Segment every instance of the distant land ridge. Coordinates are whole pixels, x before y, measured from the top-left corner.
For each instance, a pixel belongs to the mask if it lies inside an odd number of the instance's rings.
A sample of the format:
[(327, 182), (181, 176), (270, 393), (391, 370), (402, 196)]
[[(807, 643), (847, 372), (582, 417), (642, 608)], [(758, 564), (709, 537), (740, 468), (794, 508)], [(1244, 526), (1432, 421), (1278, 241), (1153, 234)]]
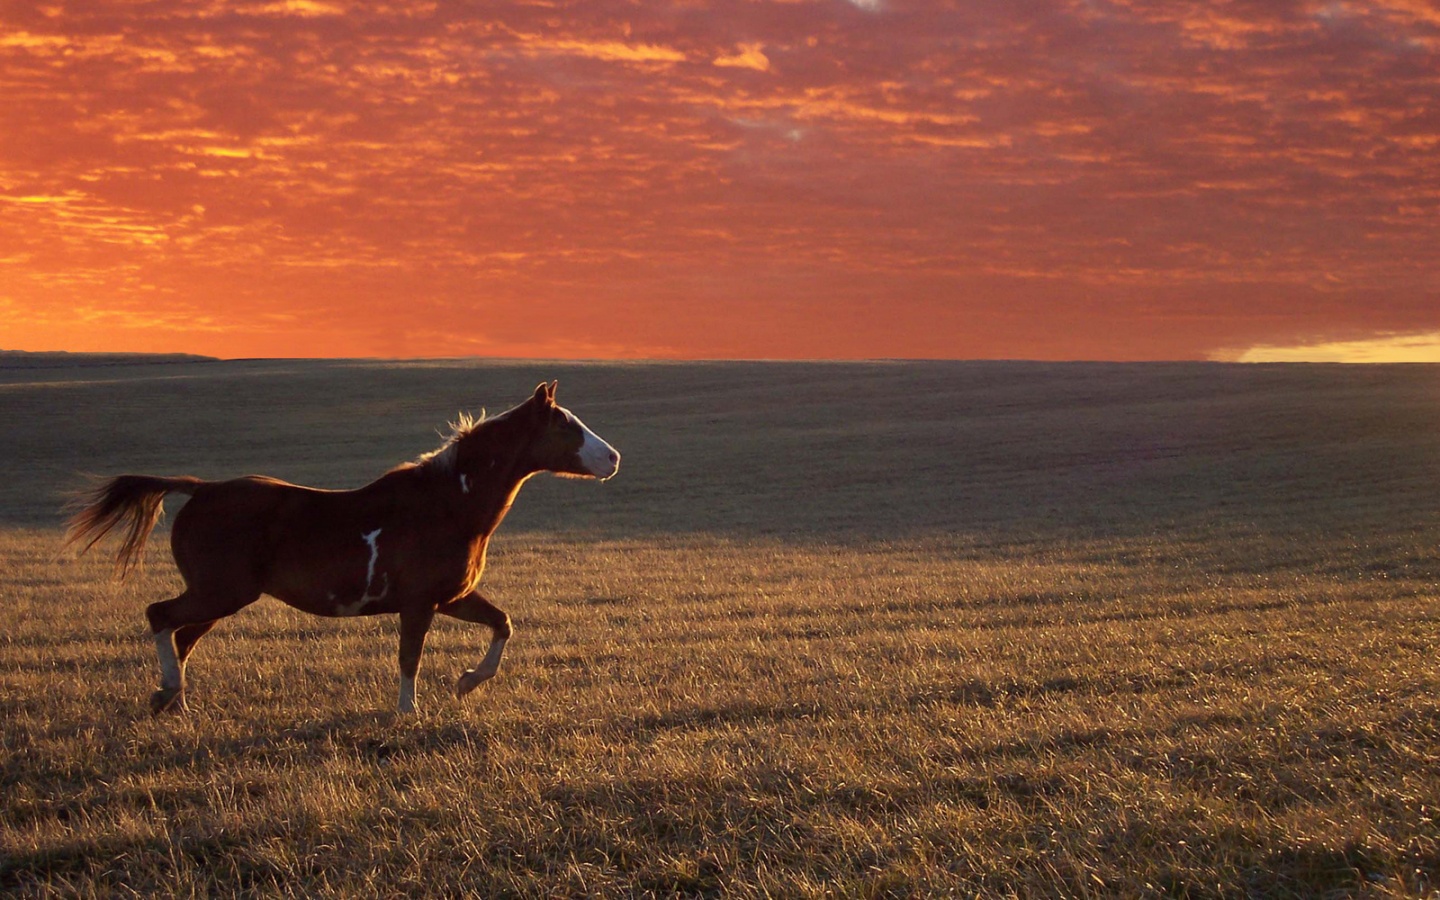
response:
[(110, 366), (218, 362), (218, 358), (199, 355), (177, 353), (161, 354), (110, 352), (28, 351), (0, 349), (0, 368), (40, 368), (70, 366)]

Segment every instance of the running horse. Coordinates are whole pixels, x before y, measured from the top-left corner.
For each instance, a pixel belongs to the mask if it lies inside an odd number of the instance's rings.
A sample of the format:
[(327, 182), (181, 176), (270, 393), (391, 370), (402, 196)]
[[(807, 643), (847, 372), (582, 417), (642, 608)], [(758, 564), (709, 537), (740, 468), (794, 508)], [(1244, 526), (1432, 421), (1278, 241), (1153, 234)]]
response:
[(427, 632), (436, 613), (488, 626), (492, 637), (481, 663), (459, 675), (455, 690), (461, 698), (495, 675), (512, 628), (509, 616), (475, 590), (484, 569), (487, 545), (526, 480), (538, 473), (607, 480), (618, 471), (619, 454), (555, 400), (556, 382), (542, 383), (528, 400), (500, 415), (477, 421), (463, 415), (446, 444), (413, 462), (400, 465), (364, 487), (347, 491), (319, 490), (257, 475), (222, 481), (126, 474), (101, 483), (70, 521), (68, 543), (84, 542), (83, 553), (116, 527), (125, 527), (117, 561), (123, 578), (141, 561), (146, 540), (163, 514), (163, 497), (174, 492), (192, 496), (175, 517), (170, 548), (186, 589), (175, 598), (150, 604), (145, 611), (159, 656), (161, 684), (151, 697), (151, 714), (184, 709), (184, 666), (195, 645), (215, 624), (267, 594), (305, 612), (332, 617), (399, 614), (399, 712), (415, 710), (415, 680)]

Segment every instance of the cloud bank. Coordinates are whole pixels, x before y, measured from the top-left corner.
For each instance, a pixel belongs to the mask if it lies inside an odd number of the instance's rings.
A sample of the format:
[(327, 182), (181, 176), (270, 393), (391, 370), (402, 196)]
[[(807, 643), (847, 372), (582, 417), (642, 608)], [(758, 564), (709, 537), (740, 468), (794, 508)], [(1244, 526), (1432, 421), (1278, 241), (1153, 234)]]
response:
[(590, 347), (605, 355), (1208, 358), (1220, 348), (1295, 344), (1297, 335), (1427, 333), (1440, 327), (1440, 17), (1429, 3), (1076, 0), (1049, 4), (794, 2), (636, 6), (613, 2), (458, 5), (299, 0), (203, 3), (12, 3), (0, 18), (0, 261), (0, 346), (187, 350), (225, 355), (440, 355)]

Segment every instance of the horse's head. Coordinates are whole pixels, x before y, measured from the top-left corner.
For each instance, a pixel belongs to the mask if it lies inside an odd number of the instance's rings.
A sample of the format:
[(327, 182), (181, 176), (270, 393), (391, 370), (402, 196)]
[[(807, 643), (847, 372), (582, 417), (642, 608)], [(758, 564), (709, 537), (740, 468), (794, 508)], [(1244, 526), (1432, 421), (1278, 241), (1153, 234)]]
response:
[(530, 466), (535, 470), (551, 472), (563, 476), (608, 479), (618, 472), (620, 457), (617, 451), (583, 424), (573, 413), (555, 403), (555, 393), (558, 381), (538, 385), (533, 396), (515, 411), (533, 421), (535, 431), (528, 450)]

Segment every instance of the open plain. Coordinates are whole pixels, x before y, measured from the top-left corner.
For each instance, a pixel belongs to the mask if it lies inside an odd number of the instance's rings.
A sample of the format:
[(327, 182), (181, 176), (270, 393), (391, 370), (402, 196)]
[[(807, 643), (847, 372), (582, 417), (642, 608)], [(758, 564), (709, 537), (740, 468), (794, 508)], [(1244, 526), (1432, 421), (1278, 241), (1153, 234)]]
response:
[[(0, 890), (18, 896), (627, 896), (693, 894), (740, 896), (1428, 896), (1440, 885), (1440, 367), (985, 363), (655, 364), (8, 360), (0, 372)], [(462, 410), (506, 409), (547, 378), (559, 378), (561, 400), (624, 454), (619, 476), (607, 484), (535, 478), (497, 536), (483, 588), (517, 625), (500, 676), (462, 703), (449, 694), (455, 676), (484, 650), (484, 629), (437, 620), (421, 669), (418, 716), (396, 716), (394, 619), (319, 619), (263, 598), (205, 638), (190, 665), (189, 714), (151, 719), (146, 701), (157, 674), (142, 607), (178, 590), (163, 528), (151, 541), (146, 568), (122, 586), (111, 578), (112, 544), (78, 560), (61, 548), (61, 505), (83, 472), (271, 476), (331, 488), (355, 487), (439, 444), (435, 430)]]

